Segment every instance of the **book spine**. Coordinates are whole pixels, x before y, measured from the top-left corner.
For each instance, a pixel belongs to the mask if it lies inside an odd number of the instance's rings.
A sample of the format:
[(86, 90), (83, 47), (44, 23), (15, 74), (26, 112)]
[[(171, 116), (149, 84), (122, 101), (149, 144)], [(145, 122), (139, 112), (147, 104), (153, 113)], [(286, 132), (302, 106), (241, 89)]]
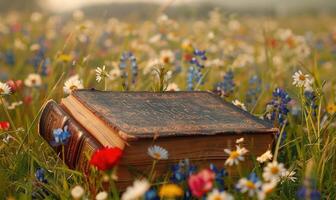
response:
[[(39, 125), (39, 133), (53, 148), (57, 153), (62, 160), (72, 169), (76, 169), (85, 170), (88, 168), (87, 160), (88, 156), (98, 148), (100, 148), (100, 144), (96, 140), (90, 136), (84, 128), (83, 128), (54, 101), (50, 100), (45, 106), (40, 118)], [(62, 128), (67, 127), (70, 134), (70, 137), (66, 143), (62, 146), (53, 146), (52, 141), (54, 140), (53, 135), (53, 130), (58, 128)]]

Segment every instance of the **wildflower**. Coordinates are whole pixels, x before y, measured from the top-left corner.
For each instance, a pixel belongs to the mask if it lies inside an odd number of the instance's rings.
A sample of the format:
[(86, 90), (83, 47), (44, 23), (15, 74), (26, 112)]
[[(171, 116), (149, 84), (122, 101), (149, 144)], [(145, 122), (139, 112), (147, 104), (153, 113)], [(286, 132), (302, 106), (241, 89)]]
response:
[(216, 84), (215, 88), (215, 92), (219, 93), (222, 96), (228, 96), (232, 93), (233, 93), (235, 86), (234, 79), (233, 81), (234, 75), (232, 70), (229, 70), (224, 76), (223, 81)]
[(62, 54), (58, 55), (57, 59), (62, 62), (65, 62), (66, 63), (71, 61), (72, 60), (72, 56), (69, 54)]
[(258, 177), (257, 177), (255, 173), (251, 173), (248, 178), (241, 178), (238, 182), (236, 186), (236, 188), (240, 190), (241, 193), (245, 193), (248, 192), (248, 195), (251, 197), (255, 195), (258, 191), (262, 184)]
[(152, 146), (148, 148), (148, 152), (147, 152), (149, 156), (150, 156), (154, 159), (159, 160), (167, 160), (168, 158), (168, 151), (165, 149), (159, 146), (155, 145), (153, 146)]
[(268, 150), (260, 156), (259, 157), (258, 156), (256, 160), (260, 163), (263, 163), (267, 161), (272, 159), (273, 156), (270, 150)]
[(131, 62), (130, 63), (131, 76), (132, 75), (131, 79), (131, 83), (134, 84), (138, 75), (138, 66), (136, 58), (133, 54), (132, 52), (124, 52), (121, 57), (120, 59), (119, 68), (121, 71), (121, 77), (123, 80), (123, 84), (122, 82), (123, 87), (127, 90), (129, 89), (129, 83), (126, 81), (129, 76), (129, 75), (126, 69), (127, 65), (127, 61)]
[(143, 180), (135, 180), (133, 183), (133, 185), (128, 187), (124, 193), (122, 194), (121, 199), (122, 200), (132, 200), (141, 198), (146, 192), (150, 187), (150, 183), (145, 179), (141, 179)]
[(334, 103), (329, 103), (327, 106), (327, 112), (330, 114), (334, 114), (336, 111), (336, 104)]
[(299, 191), (297, 193), (298, 198), (303, 200), (307, 199), (314, 200), (319, 200), (321, 199), (321, 195), (319, 191), (315, 189), (311, 190), (310, 190), (305, 187), (301, 187)]
[(218, 169), (215, 165), (211, 163), (210, 166), (210, 170), (214, 172), (215, 174), (215, 180), (218, 186), (218, 188), (219, 188), (223, 189), (224, 187), (224, 176), (225, 178), (228, 174), (224, 168), (220, 169)]
[(98, 83), (103, 79), (101, 78), (109, 77), (109, 75), (105, 68), (106, 68), (105, 64), (102, 68), (98, 67), (97, 67), (95, 71), (96, 71), (96, 80)]
[(98, 150), (93, 153), (93, 155), (92, 155), (89, 163), (94, 166), (98, 168), (100, 170), (105, 171), (110, 169), (117, 165), (121, 157), (123, 152), (120, 148), (116, 147), (105, 147), (103, 148)]
[(202, 71), (200, 71), (204, 68), (204, 64), (201, 62), (203, 62), (208, 59), (207, 58), (205, 54), (206, 54), (206, 51), (204, 50), (195, 49), (194, 52), (194, 57), (189, 61), (191, 65), (189, 68), (188, 74), (187, 81), (188, 90), (192, 90), (196, 89), (194, 87), (200, 84), (202, 84), (204, 83), (202, 79), (203, 78)]
[(9, 85), (6, 83), (4, 83), (0, 82), (0, 93), (1, 97), (3, 95), (9, 95), (11, 93), (11, 89)]
[(164, 185), (160, 188), (159, 195), (162, 198), (174, 198), (179, 197), (183, 195), (183, 191), (178, 185), (174, 184), (167, 184), (165, 185)]
[(171, 170), (172, 172), (171, 181), (175, 183), (179, 183), (188, 179), (190, 175), (194, 173), (196, 170), (196, 166), (190, 164), (189, 160), (187, 159), (183, 160), (182, 160), (177, 164), (173, 165)]
[(121, 73), (120, 69), (119, 68), (115, 68), (111, 70), (110, 69), (109, 76), (110, 80), (114, 80), (119, 77), (120, 77)]
[(262, 200), (266, 199), (267, 195), (272, 194), (270, 193), (274, 192), (275, 188), (276, 188), (277, 182), (271, 181), (272, 182), (263, 183), (260, 189), (260, 191), (258, 191), (257, 196), (258, 196), (258, 200)]
[(45, 178), (45, 172), (43, 168), (38, 168), (35, 173), (35, 177), (38, 181), (43, 183), (47, 183), (47, 180)]
[(286, 124), (286, 117), (289, 111), (288, 106), (287, 108), (289, 101), (290, 103), (291, 99), (285, 90), (284, 90), (280, 88), (276, 88), (273, 93), (273, 97), (271, 101), (267, 105), (266, 113), (265, 117), (270, 120), (278, 127), (283, 125)]
[(179, 91), (180, 90), (177, 84), (175, 83), (171, 83), (169, 84), (168, 85), (166, 91)]
[(16, 81), (12, 80), (9, 80), (5, 83), (10, 87), (10, 91), (13, 93), (21, 89), (22, 89), (23, 83), (22, 85), (22, 80), (14, 80)]
[(248, 82), (248, 90), (246, 96), (246, 102), (250, 105), (255, 105), (255, 103), (256, 103), (260, 93), (261, 93), (261, 80), (257, 75), (253, 75)]
[(170, 50), (162, 50), (160, 53), (160, 61), (164, 64), (170, 64), (174, 62), (175, 58), (175, 57), (174, 53)]
[(286, 172), (286, 169), (285, 169), (283, 164), (281, 163), (276, 162), (278, 161), (274, 161), (270, 163), (269, 162), (265, 168), (264, 166), (263, 172), (263, 176), (264, 180), (269, 181), (279, 181), (280, 177)]
[(233, 196), (229, 193), (224, 191), (220, 191), (217, 189), (215, 189), (211, 191), (208, 195), (206, 199), (207, 200), (234, 200)]
[(310, 86), (313, 82), (313, 80), (311, 79), (309, 74), (303, 74), (300, 70), (296, 72), (295, 72), (293, 76), (292, 76), (294, 80), (293, 83), (296, 87), (310, 87)]
[(66, 94), (69, 94), (75, 90), (79, 89), (83, 89), (84, 85), (83, 87), (82, 81), (79, 79), (78, 75), (77, 75), (70, 77), (64, 84), (64, 85), (63, 89)]
[(3, 122), (0, 122), (0, 131), (5, 130), (3, 131), (7, 131), (8, 130), (10, 126), (9, 122), (5, 121), (1, 121)]
[(143, 199), (148, 200), (157, 200), (161, 199), (159, 198), (156, 190), (155, 189), (152, 189), (148, 190), (145, 194), (145, 198)]
[(306, 99), (306, 102), (307, 106), (311, 108), (314, 116), (316, 116), (317, 113), (316, 109), (317, 111), (318, 106), (316, 100), (317, 102), (317, 96), (315, 92), (312, 88), (306, 88), (304, 92), (304, 95)]
[(60, 128), (56, 129), (53, 130), (53, 136), (54, 138), (53, 145), (57, 146), (58, 145), (63, 145), (67, 142), (70, 137), (70, 132), (68, 130), (68, 126), (65, 126), (64, 129)]
[(78, 185), (74, 187), (73, 187), (71, 191), (71, 195), (75, 200), (80, 199), (81, 199), (84, 194), (85, 191), (84, 190), (82, 186)]
[(188, 185), (192, 193), (195, 197), (201, 197), (206, 193), (212, 189), (214, 183), (213, 183), (215, 179), (215, 175), (211, 170), (207, 169), (204, 169), (197, 174), (191, 175), (188, 180)]
[(281, 183), (284, 183), (282, 182), (287, 181), (296, 182), (297, 178), (298, 177), (293, 176), (297, 173), (296, 172), (292, 170), (290, 171), (291, 170), (288, 170), (284, 171), (281, 175)]
[(27, 78), (24, 80), (24, 84), (28, 87), (37, 87), (41, 86), (42, 82), (41, 76), (39, 74), (35, 74), (31, 73), (33, 74), (29, 74)]
[(233, 105), (234, 105), (244, 110), (245, 111), (247, 111), (245, 104), (236, 99), (237, 100), (232, 101)]
[(96, 196), (96, 200), (107, 200), (108, 196), (108, 193), (106, 191), (103, 191), (99, 192)]
[(236, 146), (236, 150), (230, 151), (232, 150), (227, 149), (223, 150), (228, 154), (229, 154), (229, 158), (225, 161), (225, 165), (227, 165), (231, 166), (235, 164), (236, 165), (240, 164), (239, 163), (239, 161), (244, 161), (244, 157), (243, 157), (248, 151), (247, 149), (243, 147), (244, 148), (242, 148), (238, 146)]
[(244, 138), (242, 138), (244, 137), (240, 138), (236, 140), (236, 144), (239, 144), (244, 142)]

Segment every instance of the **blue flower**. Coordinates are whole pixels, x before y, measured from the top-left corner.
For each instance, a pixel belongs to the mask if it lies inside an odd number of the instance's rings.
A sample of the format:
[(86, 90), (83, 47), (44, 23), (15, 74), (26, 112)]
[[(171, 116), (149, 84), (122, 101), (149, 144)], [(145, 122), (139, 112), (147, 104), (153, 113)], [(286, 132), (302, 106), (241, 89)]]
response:
[(171, 181), (175, 183), (180, 183), (188, 179), (189, 176), (195, 172), (196, 172), (197, 169), (196, 166), (190, 164), (189, 160), (187, 159), (183, 160), (182, 160), (177, 164), (173, 165), (171, 171), (172, 169)]
[(148, 190), (145, 194), (145, 200), (158, 200), (160, 199), (157, 194), (157, 191), (155, 189), (152, 189)]
[(56, 129), (53, 130), (53, 134), (54, 140), (52, 143), (53, 146), (57, 146), (66, 144), (71, 135), (70, 134), (69, 130), (68, 132), (68, 127), (66, 126), (65, 125), (64, 129), (60, 128)]
[(261, 79), (256, 75), (255, 75), (250, 78), (249, 83), (248, 90), (246, 96), (246, 102), (250, 105), (255, 105), (256, 102), (258, 98), (260, 93), (261, 93)]
[(204, 84), (204, 81), (202, 80), (203, 74), (202, 75), (202, 70), (204, 67), (203, 63), (201, 62), (207, 59), (205, 50), (202, 51), (202, 50), (195, 49), (194, 52), (194, 56), (190, 61), (191, 66), (189, 67), (187, 79), (187, 89), (190, 91), (195, 89), (194, 87), (200, 84)]
[(224, 75), (223, 80), (223, 81), (216, 84), (215, 88), (215, 92), (222, 96), (228, 96), (233, 93), (233, 92), (235, 88), (235, 84), (233, 78), (234, 80), (234, 74), (232, 70), (230, 70)]
[(37, 168), (36, 172), (35, 173), (35, 178), (40, 182), (47, 183), (47, 180), (45, 178), (45, 172), (43, 168)]
[(120, 59), (119, 68), (121, 71), (121, 77), (123, 80), (123, 87), (127, 90), (129, 89), (129, 85), (127, 81), (126, 81), (128, 77), (129, 76), (126, 68), (127, 66), (127, 61), (131, 62), (130, 63), (130, 67), (132, 75), (131, 80), (133, 85), (134, 84), (135, 84), (137, 76), (138, 76), (138, 66), (136, 58), (133, 54), (132, 52), (125, 52), (121, 55)]
[(5, 54), (5, 60), (6, 64), (11, 65), (9, 66), (14, 66), (15, 64), (15, 56), (12, 50), (7, 50), (7, 52)]
[(215, 165), (211, 163), (210, 166), (210, 170), (212, 170), (215, 174), (215, 180), (219, 185), (220, 189), (224, 189), (224, 177), (228, 175), (228, 174), (224, 168), (220, 169), (218, 169)]
[(291, 99), (286, 91), (280, 88), (276, 88), (273, 93), (273, 97), (271, 101), (267, 104), (266, 116), (265, 117), (269, 120), (271, 121), (278, 127), (282, 126), (286, 124), (286, 118), (289, 111), (288, 106), (287, 108), (289, 101), (290, 103)]
[(308, 107), (309, 106), (312, 110), (314, 116), (316, 116), (317, 112), (316, 111), (318, 106), (317, 105), (316, 100), (317, 102), (317, 97), (314, 91), (306, 91), (305, 90), (304, 95), (306, 99), (306, 103)]
[(315, 189), (309, 189), (304, 186), (303, 186), (298, 190), (297, 195), (298, 198), (303, 200), (306, 199), (315, 200), (319, 200), (321, 199), (321, 195), (319, 191)]

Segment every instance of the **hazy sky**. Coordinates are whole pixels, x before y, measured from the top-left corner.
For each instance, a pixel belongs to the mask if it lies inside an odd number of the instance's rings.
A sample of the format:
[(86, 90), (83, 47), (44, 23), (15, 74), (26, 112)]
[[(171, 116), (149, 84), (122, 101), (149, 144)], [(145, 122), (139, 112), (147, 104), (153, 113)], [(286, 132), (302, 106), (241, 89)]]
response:
[(187, 3), (193, 1), (191, 0), (42, 0), (41, 2), (50, 9), (51, 9), (55, 11), (62, 11), (69, 10), (77, 8), (81, 6), (99, 3), (119, 2), (147, 2), (164, 3), (172, 1), (174, 1), (174, 3)]
[(336, 6), (336, 0), (40, 0), (40, 2), (50, 9), (54, 11), (65, 11), (75, 9), (87, 5), (100, 3), (119, 2), (145, 2), (166, 3), (173, 2), (175, 5), (180, 3), (184, 4), (185, 3), (190, 3), (209, 2), (209, 1), (218, 3), (224, 5), (228, 5), (232, 7), (240, 8), (243, 7), (247, 7), (251, 8), (256, 7), (260, 8), (263, 7), (273, 7), (286, 9), (293, 6), (298, 7), (327, 7), (331, 5)]

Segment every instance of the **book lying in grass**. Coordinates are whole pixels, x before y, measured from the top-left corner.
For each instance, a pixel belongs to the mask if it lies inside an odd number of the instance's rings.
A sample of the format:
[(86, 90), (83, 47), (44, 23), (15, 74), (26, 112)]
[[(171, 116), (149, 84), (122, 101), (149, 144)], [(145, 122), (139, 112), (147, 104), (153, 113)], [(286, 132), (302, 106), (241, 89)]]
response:
[[(119, 147), (125, 151), (119, 167), (119, 183), (125, 183), (133, 180), (133, 176), (139, 176), (148, 174), (152, 163), (152, 159), (147, 153), (149, 147), (156, 144), (168, 150), (169, 158), (158, 163), (155, 171), (157, 176), (166, 175), (171, 164), (176, 164), (179, 160), (187, 159), (195, 164), (203, 167), (212, 163), (222, 168), (228, 156), (223, 149), (235, 149), (236, 140), (243, 137), (244, 141), (242, 145), (249, 150), (248, 154), (257, 156), (263, 153), (271, 147), (277, 129), (268, 123), (223, 100), (217, 95), (207, 92), (165, 92), (161, 93), (145, 92), (109, 92), (93, 90), (77, 90), (58, 104), (52, 100), (47, 103), (40, 118), (39, 133), (45, 140), (51, 143), (54, 129), (67, 127), (71, 135), (69, 140), (64, 146), (64, 155), (66, 164), (72, 169), (86, 170), (88, 166), (88, 159), (94, 151), (104, 146)], [(62, 147), (54, 147), (59, 154)]]

